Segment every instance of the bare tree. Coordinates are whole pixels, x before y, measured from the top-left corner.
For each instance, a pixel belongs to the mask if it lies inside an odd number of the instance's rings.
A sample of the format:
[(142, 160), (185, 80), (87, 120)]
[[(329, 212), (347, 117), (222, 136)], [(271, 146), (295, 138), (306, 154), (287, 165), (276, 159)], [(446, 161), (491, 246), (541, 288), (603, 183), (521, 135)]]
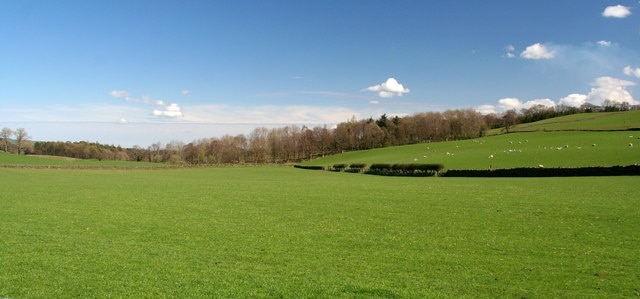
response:
[(18, 150), (18, 155), (20, 155), (26, 148), (29, 142), (30, 137), (24, 128), (18, 128), (15, 132), (16, 142)]
[(4, 152), (8, 152), (10, 143), (10, 140), (9, 140), (14, 133), (10, 128), (4, 127), (0, 133), (0, 137), (4, 151)]

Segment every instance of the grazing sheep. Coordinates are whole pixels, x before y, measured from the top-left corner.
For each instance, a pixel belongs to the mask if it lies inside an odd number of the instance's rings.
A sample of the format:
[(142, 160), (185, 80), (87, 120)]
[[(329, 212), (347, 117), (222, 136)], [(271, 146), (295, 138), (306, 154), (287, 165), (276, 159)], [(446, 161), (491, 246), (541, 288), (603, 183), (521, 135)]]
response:
[(630, 142), (628, 146), (630, 147), (633, 147), (633, 144), (631, 143)]
[(490, 155), (489, 157), (490, 159), (495, 157), (493, 156), (495, 155)]
[(537, 166), (540, 168), (545, 168), (544, 165), (541, 164)]
[(596, 146), (595, 142), (593, 145), (592, 143), (592, 147), (595, 147)]

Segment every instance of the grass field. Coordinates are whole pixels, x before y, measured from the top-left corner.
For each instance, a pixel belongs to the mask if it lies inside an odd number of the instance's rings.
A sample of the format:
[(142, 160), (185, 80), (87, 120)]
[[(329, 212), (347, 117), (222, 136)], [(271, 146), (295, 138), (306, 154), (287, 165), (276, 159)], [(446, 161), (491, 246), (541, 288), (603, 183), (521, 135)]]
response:
[(640, 110), (635, 111), (613, 112), (585, 113), (577, 114), (543, 120), (538, 122), (517, 125), (511, 130), (515, 132), (536, 131), (571, 130), (593, 130), (597, 131), (616, 130), (640, 129)]
[(89, 168), (93, 167), (98, 168), (137, 168), (166, 167), (169, 165), (158, 163), (123, 161), (107, 160), (101, 161), (93, 159), (77, 159), (65, 157), (51, 156), (17, 155), (0, 152), (0, 166), (46, 166), (74, 168)]
[(557, 132), (539, 132), (513, 133), (468, 140), (418, 144), (361, 151), (349, 152), (305, 162), (304, 165), (321, 165), (328, 166), (339, 163), (441, 163), (448, 169), (477, 169), (527, 167), (537, 167), (541, 165), (548, 167), (570, 167), (632, 165), (640, 163), (640, 132), (636, 131), (589, 132), (583, 131), (561, 131)]
[(144, 170), (1, 169), (0, 177), (0, 297), (13, 298), (110, 297), (362, 297), (401, 298), (448, 297), (640, 297), (640, 234), (640, 201), (636, 177), (599, 178), (479, 179), (382, 177), (276, 167), (233, 168)]

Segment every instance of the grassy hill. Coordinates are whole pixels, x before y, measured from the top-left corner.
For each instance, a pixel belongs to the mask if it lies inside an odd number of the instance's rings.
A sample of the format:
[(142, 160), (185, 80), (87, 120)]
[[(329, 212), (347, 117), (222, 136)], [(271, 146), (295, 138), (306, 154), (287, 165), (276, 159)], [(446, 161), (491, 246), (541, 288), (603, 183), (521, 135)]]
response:
[[(571, 115), (548, 119), (536, 122), (517, 125), (510, 129), (511, 132), (553, 131), (564, 131), (568, 130), (581, 131), (618, 131), (640, 129), (640, 110), (638, 111), (610, 112), (590, 113), (584, 113)], [(498, 129), (493, 131), (494, 133), (502, 129)]]
[(541, 164), (547, 167), (574, 167), (597, 166), (630, 165), (640, 163), (640, 132), (627, 130), (640, 127), (640, 111), (631, 111), (627, 112), (593, 113), (567, 116), (516, 126), (513, 133), (491, 136), (469, 140), (418, 144), (344, 153), (314, 160), (304, 163), (308, 165), (321, 165), (328, 166), (338, 163), (443, 163), (447, 169), (476, 169), (526, 167), (536, 167)]

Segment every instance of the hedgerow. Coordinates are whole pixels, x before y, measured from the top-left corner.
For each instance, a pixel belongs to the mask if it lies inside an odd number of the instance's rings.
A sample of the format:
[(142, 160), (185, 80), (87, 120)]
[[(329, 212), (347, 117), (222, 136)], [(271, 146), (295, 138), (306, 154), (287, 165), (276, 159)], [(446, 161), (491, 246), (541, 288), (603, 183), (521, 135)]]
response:
[(326, 169), (322, 166), (308, 166), (296, 164), (295, 166), (294, 164), (294, 168), (297, 168), (311, 170), (324, 170)]
[(435, 176), (445, 167), (441, 164), (422, 164), (418, 163), (404, 164), (378, 164), (374, 164), (364, 173), (376, 175), (395, 176)]
[(631, 165), (627, 166), (595, 167), (563, 168), (516, 168), (506, 169), (484, 170), (448, 170), (439, 176), (446, 177), (561, 177), (584, 176), (631, 176), (640, 175), (640, 165)]

